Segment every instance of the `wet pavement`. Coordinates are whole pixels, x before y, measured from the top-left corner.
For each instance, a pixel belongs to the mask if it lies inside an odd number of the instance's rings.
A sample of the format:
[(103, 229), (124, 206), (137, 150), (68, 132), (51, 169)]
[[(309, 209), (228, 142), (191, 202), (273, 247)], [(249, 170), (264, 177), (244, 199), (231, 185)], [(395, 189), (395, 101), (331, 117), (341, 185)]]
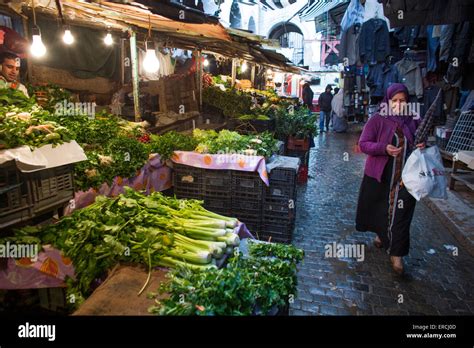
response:
[[(290, 315), (459, 315), (474, 314), (474, 259), (454, 238), (436, 215), (422, 201), (417, 204), (411, 228), (411, 241), (410, 254), (404, 258), (405, 275), (399, 276), (393, 273), (388, 256), (383, 250), (375, 248), (372, 243), (375, 234), (355, 231), (354, 224), (358, 193), (363, 174), (365, 155), (353, 152), (360, 133), (353, 127), (349, 134), (325, 133), (315, 139), (316, 147), (311, 150), (310, 159), (309, 182), (298, 189), (296, 226), (292, 243), (305, 250), (305, 261), (299, 266), (297, 299), (290, 306)], [(363, 249), (363, 261), (359, 261), (352, 255), (334, 255), (342, 257), (329, 257), (326, 250), (334, 243), (356, 246)]]

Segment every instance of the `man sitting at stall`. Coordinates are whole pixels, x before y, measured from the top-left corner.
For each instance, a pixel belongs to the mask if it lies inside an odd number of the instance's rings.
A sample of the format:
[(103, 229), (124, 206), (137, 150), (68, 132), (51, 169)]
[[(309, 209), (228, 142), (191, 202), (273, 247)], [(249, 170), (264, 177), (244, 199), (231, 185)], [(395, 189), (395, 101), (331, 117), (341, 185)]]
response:
[(27, 97), (29, 97), (26, 87), (18, 81), (20, 70), (20, 64), (21, 60), (15, 53), (5, 52), (0, 55), (1, 70), (0, 79), (0, 89), (9, 88), (16, 89), (20, 91)]

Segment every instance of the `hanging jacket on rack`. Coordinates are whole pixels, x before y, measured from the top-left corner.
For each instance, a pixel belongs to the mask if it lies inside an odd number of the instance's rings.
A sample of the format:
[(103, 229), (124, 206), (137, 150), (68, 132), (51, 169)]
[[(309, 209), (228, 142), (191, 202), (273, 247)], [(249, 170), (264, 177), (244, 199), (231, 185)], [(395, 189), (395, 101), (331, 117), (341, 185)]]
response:
[(361, 28), (361, 24), (357, 23), (352, 26), (347, 30), (342, 32), (340, 41), (339, 54), (340, 61), (345, 64), (345, 58), (349, 59), (348, 60), (348, 65), (352, 65), (360, 63), (359, 54), (359, 39)]
[(440, 37), (438, 37), (434, 35), (434, 31), (436, 26), (428, 26), (427, 29), (427, 49), (428, 47), (427, 54), (427, 72), (432, 72), (436, 71), (437, 67), (437, 52), (438, 48), (440, 45)]
[(380, 63), (370, 67), (369, 70), (366, 81), (367, 85), (370, 89), (370, 97), (383, 97), (387, 89), (390, 85), (394, 83), (398, 83), (400, 79), (399, 73), (397, 68), (394, 64), (390, 64), (386, 63)]
[(474, 13), (474, 2), (470, 0), (382, 0), (378, 1), (384, 3), (384, 14), (390, 21), (392, 27), (396, 27), (412, 25), (436, 25), (456, 23), (472, 20), (472, 13)]
[(420, 67), (417, 62), (404, 58), (395, 64), (399, 74), (400, 78), (400, 82), (405, 84), (407, 87), (410, 95), (415, 96), (419, 98), (423, 97), (423, 86), (422, 75)]
[(388, 28), (386, 22), (382, 19), (374, 18), (362, 24), (361, 32), (359, 38), (359, 49), (360, 59), (362, 63), (366, 63), (370, 65), (374, 65), (378, 62), (384, 62), (386, 58), (390, 53), (390, 40)]
[(452, 85), (456, 84), (462, 77), (463, 72), (469, 53), (471, 41), (471, 27), (469, 22), (465, 22), (456, 25), (455, 31), (452, 43), (450, 54), (448, 70), (445, 76), (445, 81)]
[(406, 47), (412, 48), (416, 47), (416, 40), (419, 36), (420, 32), (420, 26), (416, 25), (414, 26), (408, 26), (402, 27), (395, 29), (394, 34), (394, 35), (399, 41), (399, 46), (403, 48)]

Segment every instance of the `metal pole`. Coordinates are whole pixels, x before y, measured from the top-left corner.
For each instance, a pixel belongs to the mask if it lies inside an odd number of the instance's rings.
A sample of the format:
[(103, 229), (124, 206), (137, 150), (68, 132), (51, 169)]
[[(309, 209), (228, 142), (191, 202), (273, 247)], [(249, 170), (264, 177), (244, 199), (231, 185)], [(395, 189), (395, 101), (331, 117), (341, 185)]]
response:
[(135, 31), (131, 31), (130, 44), (131, 55), (132, 75), (132, 83), (134, 103), (134, 107), (135, 121), (140, 123), (141, 119), (140, 111), (139, 88), (138, 64), (137, 52), (137, 48), (136, 35)]
[(256, 65), (254, 64), (252, 64), (251, 73), (251, 78), (252, 88), (255, 88), (255, 81)]
[(199, 109), (202, 110), (202, 104), (203, 86), (203, 67), (202, 56), (202, 52), (200, 49), (198, 52), (199, 71), (199, 85), (198, 83), (199, 89)]
[(234, 87), (236, 79), (236, 58), (232, 58), (232, 69), (231, 82), (231, 86)]
[(121, 53), (121, 65), (120, 63), (121, 69), (121, 87), (123, 87), (125, 83), (125, 39), (120, 39), (121, 47), (120, 45)]

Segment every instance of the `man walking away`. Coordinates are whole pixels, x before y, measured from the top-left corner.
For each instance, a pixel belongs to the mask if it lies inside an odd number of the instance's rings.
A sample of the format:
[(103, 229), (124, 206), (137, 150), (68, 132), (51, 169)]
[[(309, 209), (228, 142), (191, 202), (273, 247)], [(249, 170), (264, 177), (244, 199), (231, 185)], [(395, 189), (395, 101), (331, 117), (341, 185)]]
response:
[(320, 132), (324, 132), (324, 126), (326, 122), (326, 131), (329, 131), (329, 125), (331, 113), (332, 107), (331, 109), (331, 104), (333, 96), (331, 92), (333, 90), (332, 89), (331, 85), (327, 85), (324, 93), (321, 94), (318, 100), (318, 103), (320, 107), (320, 120), (319, 124)]

